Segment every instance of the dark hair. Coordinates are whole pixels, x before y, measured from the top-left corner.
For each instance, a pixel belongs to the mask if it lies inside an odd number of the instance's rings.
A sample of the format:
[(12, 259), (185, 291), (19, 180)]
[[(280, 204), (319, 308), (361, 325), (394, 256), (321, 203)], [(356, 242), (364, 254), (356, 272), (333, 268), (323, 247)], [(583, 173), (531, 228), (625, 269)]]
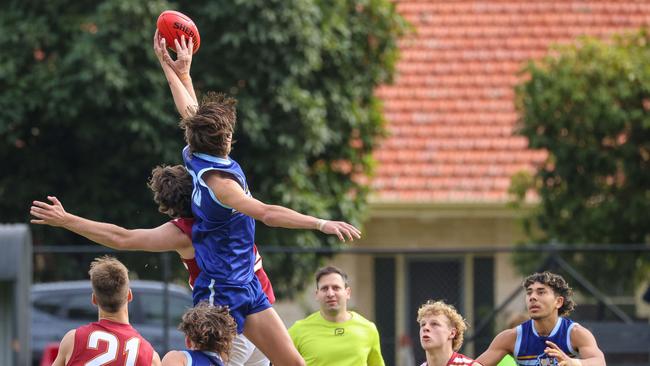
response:
[(176, 165), (174, 166), (158, 166), (153, 169), (151, 175), (148, 185), (154, 195), (153, 199), (158, 205), (158, 211), (173, 218), (184, 217), (193, 217), (191, 206), (191, 196), (193, 188), (192, 178), (183, 165)]
[(96, 259), (91, 262), (89, 273), (93, 291), (97, 305), (103, 310), (109, 313), (115, 313), (121, 309), (128, 301), (129, 281), (127, 268), (121, 262), (115, 258), (110, 256), (103, 256)]
[(237, 102), (234, 98), (228, 97), (222, 93), (209, 92), (202, 100), (195, 113), (181, 120), (180, 126), (185, 132), (185, 140), (189, 147), (190, 152), (195, 153), (203, 153), (222, 157), (228, 154), (232, 140), (236, 122), (236, 106)]
[(332, 266), (327, 266), (322, 268), (321, 268), (316, 272), (315, 276), (317, 289), (318, 289), (318, 285), (320, 278), (326, 275), (333, 274), (339, 274), (342, 278), (344, 282), (345, 286), (345, 288), (349, 287), (348, 276), (347, 274), (340, 269), (336, 267)]
[(206, 301), (202, 301), (194, 307), (187, 310), (184, 314), (178, 328), (191, 340), (195, 348), (202, 351), (209, 351), (218, 353), (226, 362), (231, 348), (233, 340), (237, 334), (237, 325), (234, 319), (229, 315), (229, 311), (227, 307), (217, 305), (213, 306)]
[(573, 290), (567, 283), (562, 276), (547, 271), (540, 273), (535, 273), (525, 278), (523, 284), (523, 288), (526, 289), (534, 283), (540, 283), (551, 288), (556, 296), (560, 296), (564, 298), (563, 305), (558, 311), (560, 316), (568, 316), (574, 309), (576, 305), (572, 298), (573, 294)]

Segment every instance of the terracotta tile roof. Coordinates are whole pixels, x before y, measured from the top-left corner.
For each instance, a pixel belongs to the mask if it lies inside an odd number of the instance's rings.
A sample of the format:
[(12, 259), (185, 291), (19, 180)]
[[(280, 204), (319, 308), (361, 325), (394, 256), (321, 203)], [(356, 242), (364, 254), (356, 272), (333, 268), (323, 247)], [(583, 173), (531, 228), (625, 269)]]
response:
[(471, 1), (405, 1), (396, 1), (398, 11), (415, 27), (415, 33), (400, 41), (401, 58), (398, 64), (395, 84), (378, 88), (378, 96), (384, 100), (384, 110), (390, 135), (376, 152), (378, 170), (372, 184), (375, 190), (374, 199), (382, 201), (501, 202), (506, 200), (511, 174), (524, 169), (530, 170), (545, 159), (545, 152), (526, 150), (526, 139), (512, 135), (516, 116), (513, 87), (519, 80), (517, 74), (527, 60), (544, 56), (552, 43), (570, 43), (579, 35), (607, 36), (612, 33), (637, 28), (650, 23), (650, 2), (628, 1), (513, 0)]

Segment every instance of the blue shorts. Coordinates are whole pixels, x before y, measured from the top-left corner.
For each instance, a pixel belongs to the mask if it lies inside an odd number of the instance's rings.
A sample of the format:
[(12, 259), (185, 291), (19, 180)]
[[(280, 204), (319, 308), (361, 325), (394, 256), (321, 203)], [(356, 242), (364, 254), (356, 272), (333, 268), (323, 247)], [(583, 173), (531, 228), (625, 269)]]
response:
[(193, 289), (193, 300), (194, 306), (203, 300), (207, 300), (212, 305), (228, 306), (230, 314), (237, 323), (237, 330), (238, 334), (243, 332), (246, 316), (268, 309), (271, 305), (266, 295), (263, 291), (260, 283), (256, 275), (249, 283), (241, 285), (223, 284), (214, 279), (210, 278), (202, 272), (196, 280)]

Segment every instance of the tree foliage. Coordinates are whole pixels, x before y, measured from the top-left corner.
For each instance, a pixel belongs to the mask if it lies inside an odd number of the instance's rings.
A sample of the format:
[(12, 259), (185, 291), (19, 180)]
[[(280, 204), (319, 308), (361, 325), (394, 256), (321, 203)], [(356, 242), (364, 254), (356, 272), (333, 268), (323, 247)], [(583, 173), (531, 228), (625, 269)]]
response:
[[(194, 59), (192, 74), (198, 93), (214, 90), (228, 92), (239, 100), (233, 157), (243, 165), (254, 195), (261, 200), (282, 205), (320, 217), (347, 220), (360, 224), (368, 191), (366, 183), (352, 177), (372, 174), (371, 153), (384, 131), (379, 103), (372, 94), (376, 85), (390, 81), (397, 55), (397, 39), (405, 25), (388, 0), (343, 1), (293, 0), (283, 1), (149, 1), (109, 0), (87, 3), (62, 0), (39, 3), (15, 2), (0, 15), (0, 47), (13, 51), (0, 53), (0, 153), (10, 170), (0, 178), (0, 222), (27, 221), (29, 202), (55, 193), (71, 212), (131, 227), (157, 225), (166, 219), (157, 213), (145, 183), (152, 166), (179, 163), (182, 141), (172, 100), (150, 45), (157, 16), (164, 9), (176, 9), (191, 16), (199, 28), (202, 44)], [(292, 293), (319, 264), (316, 256), (266, 256), (265, 262), (280, 293)], [(263, 253), (265, 246), (319, 247), (339, 245), (333, 240), (311, 231), (271, 229), (258, 225), (257, 239)], [(81, 241), (63, 231), (34, 227), (36, 241), (49, 243)]]
[[(542, 243), (552, 241), (580, 246), (586, 244), (641, 244), (650, 242), (650, 108), (650, 35), (644, 30), (637, 33), (618, 36), (608, 41), (585, 38), (575, 45), (560, 47), (542, 61), (530, 63), (525, 70), (529, 78), (517, 88), (517, 105), (520, 115), (519, 133), (528, 138), (530, 148), (548, 150), (548, 160), (529, 181), (539, 195), (540, 205), (528, 223), (528, 233), (531, 240)], [(634, 275), (638, 279), (648, 274), (650, 259), (648, 253), (585, 253), (567, 254), (566, 258), (602, 288), (630, 288)], [(519, 176), (520, 185), (528, 181)]]

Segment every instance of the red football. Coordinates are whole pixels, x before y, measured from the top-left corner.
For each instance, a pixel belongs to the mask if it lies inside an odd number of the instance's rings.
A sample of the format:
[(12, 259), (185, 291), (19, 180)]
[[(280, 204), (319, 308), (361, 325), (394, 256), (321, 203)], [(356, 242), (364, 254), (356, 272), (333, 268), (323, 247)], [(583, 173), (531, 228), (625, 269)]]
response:
[(171, 10), (166, 10), (161, 13), (157, 21), (157, 27), (160, 36), (165, 38), (166, 43), (168, 47), (175, 51), (175, 46), (174, 39), (181, 40), (181, 36), (184, 35), (187, 40), (191, 36), (193, 40), (193, 53), (197, 52), (200, 46), (200, 37), (198, 29), (192, 20), (187, 16), (179, 12)]

